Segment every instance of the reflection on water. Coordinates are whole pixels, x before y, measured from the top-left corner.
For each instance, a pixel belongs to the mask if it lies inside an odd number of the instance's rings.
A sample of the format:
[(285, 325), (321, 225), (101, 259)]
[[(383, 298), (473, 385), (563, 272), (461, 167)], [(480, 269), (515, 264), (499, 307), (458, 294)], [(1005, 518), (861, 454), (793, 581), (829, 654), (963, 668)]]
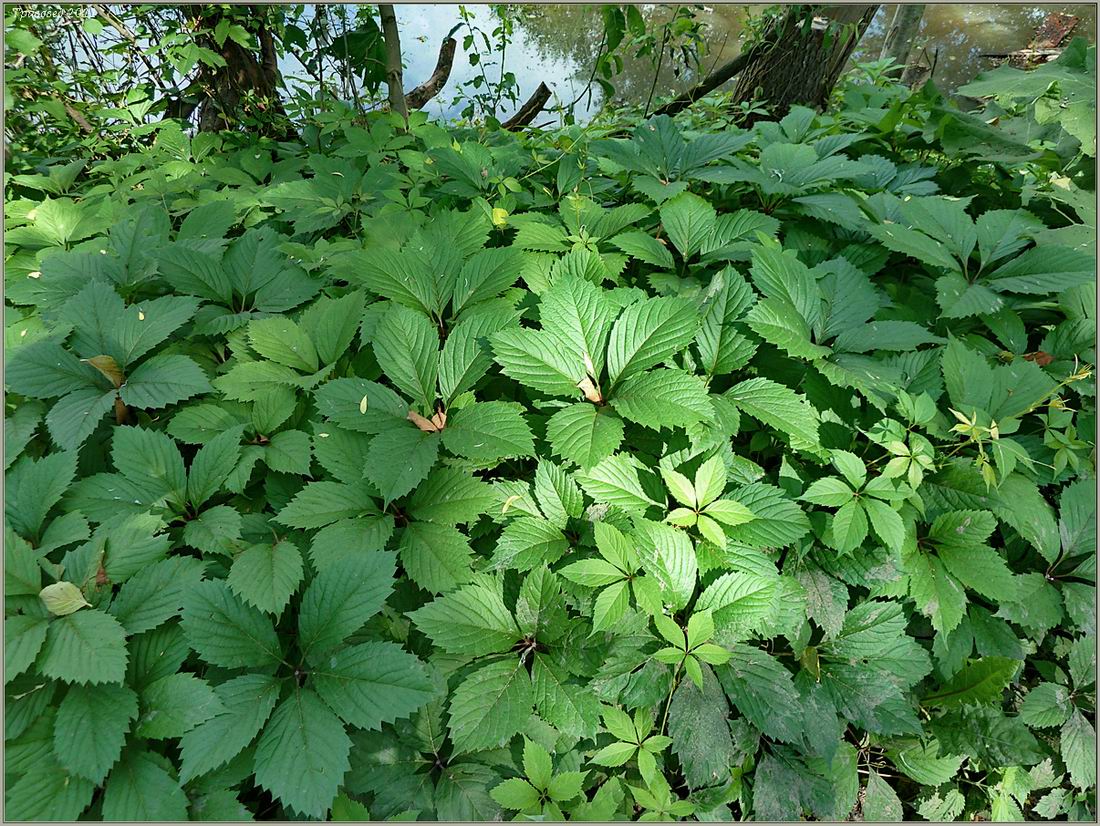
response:
[[(516, 18), (514, 38), (508, 49), (506, 70), (515, 73), (521, 101), (543, 81), (555, 92), (551, 104), (576, 102), (576, 118), (584, 121), (603, 104), (598, 86), (585, 93), (603, 33), (602, 17), (595, 7), (582, 5), (516, 5), (508, 8)], [(1019, 5), (927, 4), (917, 42), (936, 63), (934, 81), (945, 91), (953, 90), (993, 64), (982, 53), (1011, 51), (1026, 47), (1043, 19), (1053, 11), (1080, 17), (1075, 33), (1095, 42), (1096, 6), (1080, 4)], [(707, 51), (697, 72), (666, 63), (656, 80), (657, 96), (681, 91), (718, 64), (737, 55), (746, 16), (764, 7), (738, 4), (712, 4), (699, 13), (705, 27)], [(405, 84), (410, 88), (428, 77), (434, 67), (439, 42), (460, 20), (457, 5), (418, 4), (396, 6), (406, 56)], [(616, 99), (632, 102), (645, 102), (653, 85), (654, 67), (649, 59), (626, 60), (623, 73), (615, 79)], [(481, 72), (469, 63), (459, 50), (447, 88), (426, 107), (435, 117), (457, 117), (463, 105), (455, 100), (462, 84)], [(855, 55), (869, 59), (877, 58), (896, 5), (883, 5)], [(467, 6), (478, 26), (490, 32), (496, 24), (496, 12), (488, 5)], [(642, 6), (643, 12), (650, 21), (660, 21), (670, 7)], [(512, 113), (502, 106), (501, 118)], [(464, 29), (455, 34), (461, 43)], [(498, 66), (489, 75), (495, 79)]]

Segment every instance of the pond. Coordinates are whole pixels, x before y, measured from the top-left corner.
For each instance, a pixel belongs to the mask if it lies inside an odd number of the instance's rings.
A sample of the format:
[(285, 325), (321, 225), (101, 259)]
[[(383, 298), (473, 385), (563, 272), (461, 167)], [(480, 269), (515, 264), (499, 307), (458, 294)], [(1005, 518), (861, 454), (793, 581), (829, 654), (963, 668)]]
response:
[[(598, 87), (586, 89), (603, 32), (601, 16), (592, 5), (514, 5), (507, 7), (515, 22), (507, 52), (504, 70), (515, 74), (521, 103), (543, 81), (553, 90), (551, 105), (575, 102), (577, 120), (587, 120), (604, 103)], [(943, 91), (952, 91), (994, 64), (983, 53), (1003, 53), (1027, 47), (1037, 27), (1051, 11), (1074, 15), (1080, 19), (1075, 32), (1095, 42), (1096, 6), (1080, 4), (1019, 5), (927, 4), (917, 42), (935, 61), (934, 80)], [(407, 89), (425, 80), (433, 70), (440, 41), (456, 25), (459, 44), (467, 30), (461, 20), (458, 5), (416, 4), (396, 6), (405, 53)], [(699, 12), (707, 52), (696, 75), (665, 63), (654, 86), (657, 95), (681, 91), (710, 68), (734, 57), (739, 51), (746, 18), (764, 7), (735, 4), (711, 4)], [(426, 108), (434, 117), (457, 118), (463, 109), (462, 84), (480, 74), (482, 67), (471, 65), (459, 49), (448, 85)], [(647, 58), (625, 61), (623, 73), (615, 79), (616, 97), (627, 102), (645, 102), (654, 84), (654, 64)], [(856, 57), (877, 58), (896, 5), (882, 5), (859, 47)], [(473, 25), (491, 33), (499, 21), (495, 6), (467, 5)], [(490, 55), (486, 73), (494, 81), (500, 72), (499, 55)], [(649, 20), (659, 20), (669, 7), (646, 6), (642, 9)], [(516, 106), (501, 104), (499, 116), (508, 116)]]

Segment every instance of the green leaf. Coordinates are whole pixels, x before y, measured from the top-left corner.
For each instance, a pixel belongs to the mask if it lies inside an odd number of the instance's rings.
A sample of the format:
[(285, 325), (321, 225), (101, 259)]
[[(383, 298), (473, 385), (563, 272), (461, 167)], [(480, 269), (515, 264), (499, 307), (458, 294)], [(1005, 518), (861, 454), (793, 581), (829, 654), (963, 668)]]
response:
[(6, 791), (5, 817), (14, 820), (54, 820), (75, 821), (84, 809), (90, 804), (95, 791), (95, 784), (66, 772), (48, 755), (37, 766), (14, 782)]
[(346, 722), (361, 729), (380, 729), (382, 723), (390, 723), (409, 716), (431, 699), (436, 691), (422, 662), (392, 642), (370, 642), (341, 649), (311, 671), (312, 684), (318, 695)]
[(424, 482), (420, 483), (407, 502), (407, 511), (416, 519), (451, 525), (474, 522), (479, 515), (488, 511), (494, 500), (491, 487), (479, 478), (456, 468), (440, 467), (433, 470)]
[(255, 757), (255, 777), (257, 785), (269, 791), (285, 805), (304, 815), (320, 818), (328, 811), (348, 769), (351, 743), (339, 719), (313, 691), (298, 688), (278, 705), (257, 741)]
[(147, 566), (125, 582), (110, 605), (109, 611), (122, 625), (128, 634), (138, 634), (156, 627), (179, 614), (184, 604), (186, 592), (198, 585), (202, 577), (203, 564), (192, 557), (181, 556), (162, 560)]
[(111, 454), (114, 465), (123, 476), (143, 489), (153, 499), (165, 498), (178, 503), (184, 499), (186, 491), (186, 475), (182, 457), (174, 440), (167, 434), (138, 427), (120, 427), (115, 430)]
[(249, 745), (264, 725), (278, 700), (281, 684), (276, 678), (257, 674), (249, 674), (226, 681), (214, 688), (223, 710), (208, 720), (191, 729), (183, 735), (180, 742), (181, 756), (180, 780), (184, 783), (222, 766)]
[(784, 386), (765, 378), (753, 378), (741, 382), (726, 392), (725, 397), (750, 416), (767, 425), (788, 434), (791, 438), (791, 445), (797, 450), (816, 452), (821, 450), (818, 432), (819, 414), (802, 396)]
[(212, 438), (196, 453), (188, 471), (187, 486), (187, 497), (189, 502), (197, 508), (201, 506), (219, 491), (240, 460), (240, 441), (244, 426), (232, 426)]
[(1020, 665), (1019, 661), (1003, 657), (990, 656), (981, 658), (965, 665), (957, 674), (936, 690), (922, 698), (922, 704), (929, 707), (950, 708), (967, 705), (1000, 703), (1005, 688), (1016, 673)]
[(301, 601), (298, 618), (298, 646), (310, 662), (319, 663), (324, 654), (342, 642), (381, 610), (393, 587), (394, 564), (392, 554), (375, 551), (346, 558), (321, 571), (306, 588)]
[(715, 672), (732, 705), (757, 728), (769, 736), (782, 742), (797, 742), (802, 735), (803, 721), (791, 711), (799, 707), (800, 701), (790, 674), (777, 660), (760, 649), (739, 644), (729, 646), (732, 655), (728, 663), (715, 667)]
[(901, 801), (891, 786), (878, 773), (871, 771), (868, 775), (862, 802), (862, 813), (865, 820), (885, 822), (901, 822), (903, 818), (903, 809)]
[(672, 751), (677, 755), (690, 788), (701, 788), (720, 784), (725, 781), (730, 767), (736, 763), (736, 756), (728, 724), (728, 706), (719, 682), (709, 668), (703, 668), (703, 685), (701, 689), (689, 680), (682, 680), (673, 695), (669, 710), (668, 731), (672, 741)]
[(448, 419), (442, 434), (443, 445), (451, 452), (481, 463), (493, 463), (502, 459), (530, 456), (534, 455), (534, 439), (522, 413), (522, 405), (498, 401), (475, 403), (454, 412)]
[(405, 528), (398, 546), (398, 553), (403, 567), (410, 578), (423, 589), (435, 594), (452, 590), (457, 586), (469, 581), (471, 574), (472, 553), (467, 538), (454, 526), (423, 522), (412, 522)]
[(23, 615), (16, 615), (4, 619), (4, 669), (6, 681), (9, 681), (30, 667), (35, 660), (46, 638), (47, 630), (47, 619)]
[(1075, 787), (1079, 789), (1089, 789), (1096, 784), (1096, 736), (1094, 727), (1080, 711), (1075, 710), (1061, 730), (1061, 755)]
[(697, 194), (684, 192), (663, 203), (660, 208), (661, 221), (670, 239), (685, 261), (691, 259), (701, 248), (714, 230), (716, 215), (715, 208)]
[(621, 507), (627, 510), (643, 511), (650, 506), (662, 504), (651, 498), (642, 486), (639, 475), (642, 464), (630, 455), (621, 453), (607, 457), (583, 473), (577, 475), (577, 482), (587, 494), (597, 501)]
[(119, 390), (120, 397), (127, 405), (143, 409), (159, 409), (213, 389), (201, 368), (189, 357), (177, 355), (157, 355), (146, 360), (132, 372)]
[(1061, 726), (1069, 719), (1072, 708), (1069, 689), (1056, 683), (1042, 682), (1029, 691), (1019, 706), (1020, 717), (1031, 727), (1042, 728)]
[(72, 483), (76, 473), (76, 454), (67, 452), (50, 454), (37, 459), (24, 456), (6, 476), (5, 516), (12, 528), (25, 537), (36, 538), (50, 510), (55, 506)]
[(582, 402), (571, 405), (560, 410), (551, 417), (547, 424), (547, 438), (555, 454), (578, 465), (583, 469), (588, 469), (610, 456), (621, 445), (624, 429), (623, 422), (617, 417), (608, 413), (594, 405)]
[(103, 386), (103, 380), (95, 369), (53, 341), (41, 340), (19, 347), (11, 353), (6, 365), (5, 382), (12, 392), (35, 398), (46, 399), (64, 396), (78, 390), (91, 389)]
[(688, 344), (694, 336), (698, 325), (698, 316), (691, 302), (678, 298), (650, 298), (628, 306), (615, 322), (611, 332), (608, 347), (608, 373), (612, 386), (642, 371), (665, 361)]
[(158, 821), (187, 819), (188, 799), (182, 788), (169, 772), (170, 764), (158, 755), (131, 747), (111, 774), (104, 791), (102, 813), (103, 819), (111, 821)]
[(436, 385), (438, 365), (439, 337), (434, 325), (423, 314), (395, 304), (388, 309), (375, 330), (372, 341), (375, 355), (386, 374), (396, 387), (412, 399), (425, 410), (431, 410), (437, 396)]
[(705, 588), (696, 603), (695, 610), (699, 611), (710, 610), (721, 640), (746, 639), (752, 632), (765, 627), (772, 617), (779, 594), (777, 577), (743, 572), (730, 572), (722, 575)]
[(578, 386), (585, 376), (583, 360), (570, 355), (563, 343), (549, 333), (527, 329), (503, 330), (490, 336), (495, 358), (505, 375), (526, 386), (551, 396), (563, 396), (574, 399), (580, 396)]
[(338, 360), (348, 349), (359, 327), (363, 312), (364, 298), (362, 291), (356, 291), (338, 298), (321, 296), (303, 312), (300, 321), (300, 326), (315, 348), (321, 364), (330, 364)]
[(516, 247), (483, 249), (466, 260), (457, 276), (455, 290), (452, 299), (452, 309), (456, 315), (464, 309), (498, 295), (514, 284), (523, 262), (523, 253)]
[(966, 599), (963, 588), (946, 570), (938, 558), (918, 552), (907, 560), (905, 567), (909, 577), (909, 591), (920, 611), (931, 618), (933, 627), (943, 635), (956, 628), (962, 620), (965, 611)]
[(282, 658), (281, 647), (271, 622), (264, 614), (238, 600), (224, 581), (210, 580), (193, 584), (183, 595), (182, 626), (190, 644), (203, 659), (212, 664), (228, 668), (254, 667), (265, 668), (278, 664)]
[(133, 691), (123, 685), (78, 685), (71, 687), (58, 708), (54, 731), (54, 752), (66, 771), (98, 784), (102, 783), (119, 757), (132, 720), (138, 716), (138, 700)]
[(369, 495), (367, 488), (362, 485), (349, 485), (326, 481), (308, 483), (274, 518), (279, 522), (290, 527), (303, 529), (318, 528), (346, 518), (364, 517), (377, 514), (377, 507)]
[(793, 305), (786, 301), (769, 297), (757, 302), (745, 315), (745, 322), (750, 328), (764, 339), (782, 349), (794, 358), (813, 359), (825, 356), (831, 352), (829, 348), (812, 343), (810, 327)]
[(592, 631), (596, 632), (612, 630), (614, 626), (623, 616), (629, 605), (629, 584), (626, 580), (612, 584), (601, 591), (593, 603), (592, 616)]
[(836, 549), (842, 553), (851, 552), (860, 546), (866, 537), (868, 532), (867, 512), (863, 505), (871, 500), (852, 500), (840, 507), (834, 516), (832, 524), (833, 541)]
[(660, 587), (664, 601), (678, 610), (685, 607), (693, 594), (698, 574), (698, 564), (691, 540), (684, 531), (662, 524), (639, 520), (635, 521), (637, 554), (642, 566), (656, 581)]
[(709, 402), (705, 384), (697, 377), (680, 370), (663, 368), (635, 375), (625, 380), (616, 390), (611, 400), (613, 407), (625, 418), (653, 429), (683, 427), (714, 416), (713, 409)]
[(439, 451), (440, 437), (439, 433), (427, 433), (410, 426), (394, 428), (375, 437), (372, 441), (367, 457), (365, 476), (378, 490), (387, 504), (413, 490), (419, 482), (426, 477), (435, 463)]
[(550, 287), (542, 294), (539, 309), (539, 316), (543, 330), (561, 345), (572, 361), (579, 361), (594, 380), (598, 379), (603, 369), (608, 338), (617, 312), (617, 306), (606, 297), (602, 290), (586, 279), (572, 275), (556, 278)]
[(512, 521), (506, 526), (497, 543), (496, 550), (492, 560), (492, 565), (497, 568), (511, 568), (523, 571), (529, 570), (544, 563), (553, 564), (569, 549), (569, 542), (559, 528), (547, 520), (529, 517), (521, 517)]
[(303, 432), (295, 430), (278, 432), (272, 436), (264, 452), (264, 460), (268, 467), (277, 472), (297, 474), (303, 476), (310, 476), (311, 456), (311, 444), (309, 436)]
[(509, 658), (482, 666), (467, 677), (452, 694), (449, 708), (450, 718), (449, 728), (456, 753), (462, 753), (499, 746), (520, 731), (529, 718), (534, 701), (533, 687), (526, 669), (518, 658)]
[(304, 571), (301, 555), (295, 544), (289, 540), (284, 539), (274, 544), (262, 544), (252, 545), (235, 558), (226, 581), (230, 588), (246, 602), (264, 612), (279, 616), (302, 580)]
[(319, 366), (318, 354), (312, 341), (296, 323), (285, 317), (274, 316), (251, 321), (248, 327), (249, 339), (252, 349), (264, 358), (294, 369), (308, 373), (316, 372)]
[(491, 797), (505, 808), (519, 811), (523, 811), (533, 807), (537, 807), (541, 800), (540, 792), (524, 779), (512, 778), (493, 788), (490, 792)]
[(86, 684), (121, 683), (125, 675), (127, 659), (124, 629), (115, 618), (96, 610), (82, 610), (64, 617), (56, 618), (49, 623), (46, 639), (38, 659), (38, 669), (45, 676), (71, 683)]
[(451, 653), (475, 656), (507, 651), (521, 636), (517, 625), (505, 606), (500, 595), (485, 585), (478, 583), (464, 586), (408, 614), (419, 629), (430, 638), (435, 645)]
[(870, 522), (875, 532), (889, 549), (900, 552), (905, 540), (906, 532), (905, 526), (898, 512), (887, 504), (869, 497), (863, 497), (860, 502), (870, 518)]
[(207, 682), (191, 674), (178, 673), (153, 681), (144, 688), (141, 695), (141, 714), (137, 727), (137, 733), (146, 738), (154, 739), (177, 738), (225, 710), (219, 696)]
[(610, 239), (611, 243), (630, 256), (661, 269), (670, 270), (674, 268), (674, 259), (664, 244), (646, 233), (638, 230), (632, 230), (621, 233)]

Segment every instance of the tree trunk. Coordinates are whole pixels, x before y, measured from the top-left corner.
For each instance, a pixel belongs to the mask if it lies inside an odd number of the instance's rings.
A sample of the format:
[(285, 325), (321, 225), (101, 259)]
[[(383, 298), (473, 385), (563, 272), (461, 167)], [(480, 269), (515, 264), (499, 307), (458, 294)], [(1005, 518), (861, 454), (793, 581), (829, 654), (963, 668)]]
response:
[(895, 75), (903, 74), (907, 66), (911, 50), (917, 35), (925, 8), (923, 4), (907, 4), (898, 6), (885, 39), (881, 53), (881, 59), (893, 59), (896, 65)]
[[(262, 124), (257, 131), (279, 138), (291, 138), (295, 135), (286, 122), (286, 114), (279, 96), (281, 82), (274, 41), (263, 10), (249, 5), (250, 27), (261, 47), (258, 54), (227, 37), (220, 46), (207, 34), (202, 45), (215, 50), (225, 61), (226, 66), (214, 67), (204, 66), (198, 82), (204, 94), (198, 105), (200, 131), (216, 131), (240, 126), (242, 119), (249, 116)], [(217, 6), (183, 6), (184, 13), (203, 28), (214, 29), (223, 15)], [(179, 109), (188, 112), (194, 108), (184, 104)]]
[(398, 26), (392, 4), (379, 4), (379, 9), (386, 52), (386, 77), (390, 110), (400, 115), (407, 123), (408, 113), (403, 86), (403, 68)]
[[(756, 101), (768, 109), (770, 115), (751, 115), (748, 123), (767, 118), (781, 119), (795, 105), (803, 105), (822, 110), (852, 51), (865, 31), (879, 5), (835, 5), (790, 6), (763, 35), (766, 46), (740, 74), (733, 93), (733, 103)], [(812, 15), (812, 26), (806, 23)]]

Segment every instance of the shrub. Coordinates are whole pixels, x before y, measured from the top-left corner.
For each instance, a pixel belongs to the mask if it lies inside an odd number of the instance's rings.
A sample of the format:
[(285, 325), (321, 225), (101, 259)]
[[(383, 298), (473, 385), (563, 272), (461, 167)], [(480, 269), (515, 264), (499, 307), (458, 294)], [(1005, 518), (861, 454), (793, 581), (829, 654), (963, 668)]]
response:
[(7, 816), (12, 819), (497, 818), (901, 819), (1092, 817), (1095, 792), (1094, 240), (1087, 186), (1094, 150), (1049, 121), (1036, 139), (1031, 98), (993, 127), (926, 91), (848, 83), (835, 116), (800, 109), (750, 132), (724, 126), (711, 109), (679, 123), (656, 117), (624, 135), (614, 120), (529, 138), (445, 131), (416, 115), (407, 133), (385, 116), (309, 127), (303, 145), (162, 130), (146, 150), (85, 167), (80, 160), (12, 178), (8, 203), (6, 493)]

